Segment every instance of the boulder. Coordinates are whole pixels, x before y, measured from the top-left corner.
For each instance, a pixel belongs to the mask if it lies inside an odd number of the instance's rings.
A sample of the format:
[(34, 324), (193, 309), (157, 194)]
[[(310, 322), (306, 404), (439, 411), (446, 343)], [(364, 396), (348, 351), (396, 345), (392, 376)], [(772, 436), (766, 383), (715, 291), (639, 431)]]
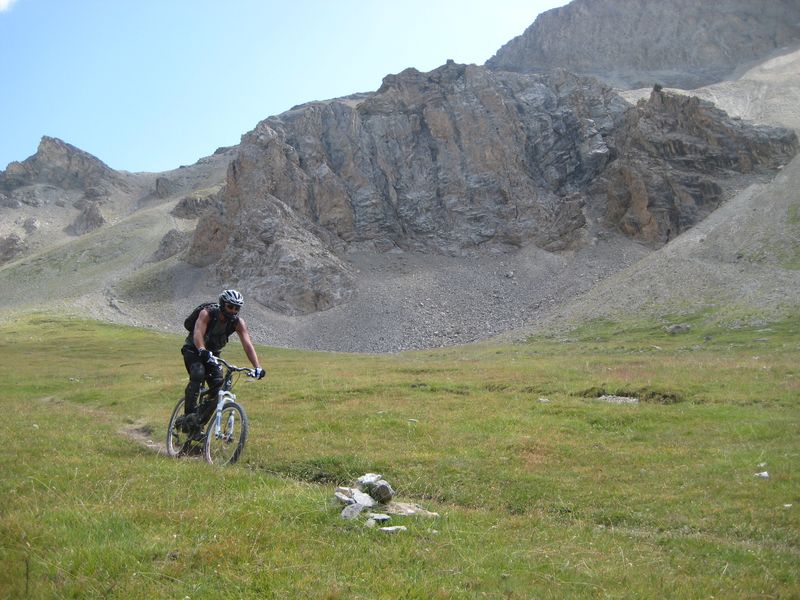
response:
[(179, 185), (168, 178), (163, 176), (157, 178), (155, 184), (155, 195), (157, 198), (164, 199), (169, 197), (176, 193), (180, 189)]
[(102, 226), (106, 221), (101, 212), (97, 202), (87, 201), (82, 211), (68, 229), (69, 233), (80, 236)]
[(176, 229), (170, 229), (164, 236), (160, 242), (158, 248), (154, 253), (151, 259), (154, 262), (165, 260), (185, 250), (188, 246), (191, 238), (191, 234), (187, 232), (183, 232)]
[(12, 260), (13, 260), (22, 254), (26, 249), (26, 245), (23, 239), (16, 234), (11, 234), (4, 237), (0, 237), (0, 264), (3, 264)]
[(40, 222), (37, 218), (33, 217), (28, 217), (23, 221), (22, 226), (25, 231), (29, 235), (39, 230), (41, 226)]

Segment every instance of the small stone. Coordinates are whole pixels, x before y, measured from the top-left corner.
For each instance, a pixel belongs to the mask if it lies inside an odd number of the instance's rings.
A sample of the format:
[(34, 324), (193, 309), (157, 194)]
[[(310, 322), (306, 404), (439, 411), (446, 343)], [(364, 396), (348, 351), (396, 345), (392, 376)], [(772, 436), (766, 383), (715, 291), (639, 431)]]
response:
[(382, 475), (373, 473), (367, 473), (357, 479), (357, 483), (358, 487), (362, 490), (366, 489), (367, 487), (376, 483), (382, 479)]
[(369, 507), (373, 506), (377, 503), (370, 495), (360, 491), (355, 490), (352, 497), (355, 502), (365, 507)]
[(386, 514), (380, 513), (370, 513), (369, 518), (379, 523), (385, 523), (391, 521), (391, 516)]
[(355, 504), (356, 502), (352, 497), (345, 494), (337, 491), (334, 495), (335, 499), (341, 503), (347, 505)]
[(614, 404), (635, 404), (639, 403), (639, 399), (632, 397), (609, 395), (603, 395), (598, 398), (599, 402), (600, 401), (606, 402)]
[(432, 512), (425, 509), (417, 504), (411, 503), (392, 502), (383, 509), (390, 515), (407, 516), (418, 516), (436, 518), (440, 516), (438, 513)]
[(371, 497), (379, 502), (384, 504), (390, 501), (395, 496), (395, 492), (389, 483), (384, 480), (381, 480), (375, 484), (369, 492)]
[(395, 533), (407, 531), (407, 527), (403, 526), (391, 526), (389, 527), (384, 527), (380, 528), (380, 531), (386, 533)]
[(358, 517), (365, 507), (366, 506), (356, 503), (345, 507), (340, 514), (341, 518), (349, 520), (352, 520)]
[(668, 326), (663, 329), (668, 333), (672, 335), (687, 333), (691, 328), (691, 326), (687, 324), (676, 324)]

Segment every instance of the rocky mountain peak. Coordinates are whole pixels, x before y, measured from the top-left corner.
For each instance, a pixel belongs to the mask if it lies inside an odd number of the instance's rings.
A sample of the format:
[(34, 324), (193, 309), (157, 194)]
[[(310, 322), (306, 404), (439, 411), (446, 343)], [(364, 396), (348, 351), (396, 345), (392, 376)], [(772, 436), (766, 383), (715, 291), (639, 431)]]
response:
[(104, 183), (123, 184), (122, 179), (117, 172), (109, 167), (98, 158), (80, 149), (57, 138), (43, 136), (36, 153), (23, 161), (10, 163), (5, 171), (0, 173), (0, 190), (9, 193), (22, 186), (38, 184), (45, 184), (68, 190), (89, 190)]
[(539, 72), (557, 67), (600, 78), (614, 86), (625, 89), (650, 87), (657, 82), (670, 87), (691, 89), (722, 80), (742, 65), (800, 43), (800, 4), (795, 0), (770, 0), (766, 2), (753, 2), (749, 0), (717, 0), (713, 2), (698, 2), (694, 0), (574, 0), (567, 5), (542, 13), (522, 34), (508, 42), (486, 64), (489, 68), (522, 72)]

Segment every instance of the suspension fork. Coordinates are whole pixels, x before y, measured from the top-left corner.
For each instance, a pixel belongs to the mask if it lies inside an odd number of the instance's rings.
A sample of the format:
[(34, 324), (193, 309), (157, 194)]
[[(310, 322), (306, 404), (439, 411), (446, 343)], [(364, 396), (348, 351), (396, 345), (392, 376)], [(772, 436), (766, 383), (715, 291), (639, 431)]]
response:
[[(213, 425), (215, 438), (220, 439), (223, 434), (222, 413), (223, 407), (228, 401), (235, 402), (236, 396), (230, 392), (221, 390), (218, 393), (218, 400)], [(233, 436), (233, 414), (231, 414), (224, 433), (229, 436)]]

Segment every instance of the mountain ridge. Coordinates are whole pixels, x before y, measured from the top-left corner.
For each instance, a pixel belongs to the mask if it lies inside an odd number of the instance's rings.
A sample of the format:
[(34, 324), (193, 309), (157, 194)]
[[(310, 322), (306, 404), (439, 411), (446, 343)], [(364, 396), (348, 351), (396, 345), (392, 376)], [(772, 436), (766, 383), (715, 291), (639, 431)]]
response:
[[(184, 311), (200, 298), (216, 296), (221, 285), (243, 283), (236, 277), (263, 262), (264, 248), (278, 248), (267, 272), (255, 272), (261, 289), (248, 288), (248, 322), (258, 342), (331, 350), (382, 352), (470, 342), (512, 330), (529, 332), (533, 327), (615, 313), (611, 308), (641, 312), (643, 305), (612, 291), (628, 286), (655, 305), (672, 295), (679, 299), (686, 280), (673, 279), (673, 289), (650, 294), (647, 281), (652, 269), (635, 269), (646, 257), (668, 271), (672, 266), (656, 259), (686, 245), (693, 228), (675, 232), (676, 239), (634, 239), (620, 235), (618, 228), (596, 227), (601, 213), (586, 211), (583, 218), (593, 232), (555, 252), (535, 245), (485, 252), (422, 254), (419, 247), (400, 247), (394, 242), (341, 237), (329, 225), (344, 217), (345, 202), (328, 222), (314, 221), (320, 211), (297, 212), (285, 200), (259, 190), (236, 199), (237, 178), (231, 175), (238, 159), (261, 161), (240, 144), (186, 167), (159, 174), (122, 174), (134, 191), (115, 213), (115, 203), (102, 195), (89, 198), (68, 195), (60, 208), (46, 196), (42, 206), (27, 205), (4, 191), (4, 204), (17, 199), (26, 214), (42, 216), (48, 208), (66, 215), (57, 226), (67, 227), (93, 202), (106, 223), (75, 240), (57, 228), (60, 246), (48, 251), (44, 245), (27, 249), (28, 258), (13, 257), (1, 270), (3, 319), (27, 298), (36, 298), (35, 305), (67, 312), (77, 310), (103, 318), (143, 326), (177, 329)], [(738, 265), (727, 280), (711, 279), (707, 290), (736, 288), (744, 278), (761, 277), (751, 301), (767, 315), (792, 306), (797, 277), (792, 267), (793, 231), (763, 218), (749, 234), (759, 231), (784, 245), (787, 256), (765, 270), (760, 265), (780, 252), (768, 242), (742, 255), (731, 263), (730, 252), (704, 258)], [(202, 230), (214, 231), (240, 217), (236, 247), (244, 249), (238, 259), (231, 256), (202, 264), (184, 262), (185, 249), (203, 244)], [(738, 216), (752, 211), (754, 198), (769, 199), (770, 179), (763, 173), (733, 180), (717, 204), (738, 208)], [(428, 75), (414, 70), (387, 77), (383, 94), (414, 79), (423, 90), (431, 77), (454, 77), (478, 67), (451, 63)], [(338, 104), (342, 115), (381, 94), (354, 94), (336, 102), (306, 103), (265, 121), (274, 133), (277, 118), (295, 118), (311, 108)], [(791, 106), (770, 106), (760, 121), (797, 127), (787, 115)], [(783, 186), (794, 183), (796, 158), (774, 181)], [(2, 235), (13, 226), (21, 241), (27, 220), (4, 220)], [(703, 111), (702, 103), (674, 99), (679, 111)], [(675, 96), (650, 89), (639, 94), (657, 103)], [(689, 282), (696, 263), (686, 259), (680, 264)], [(326, 286), (342, 295), (329, 300), (315, 291)], [(302, 164), (304, 154), (288, 152), (286, 164)], [(771, 294), (768, 275), (786, 290), (784, 294)], [(682, 299), (682, 306), (708, 306), (709, 300)], [(605, 308), (594, 290), (602, 290), (614, 306)], [(242, 137), (246, 146), (249, 135), (273, 135), (258, 127)], [(729, 90), (715, 92), (721, 97), (735, 97), (735, 81)], [(264, 179), (268, 171), (253, 169), (253, 180)], [(298, 302), (314, 310), (292, 314)], [(327, 152), (345, 147), (330, 138)], [(650, 222), (646, 212), (632, 212), (643, 223)], [(343, 276), (349, 280), (331, 287), (330, 280)], [(582, 296), (584, 311), (569, 302)], [(794, 207), (790, 203), (781, 214), (787, 219)], [(103, 272), (104, 254), (113, 265)], [(268, 300), (273, 310), (251, 300)], [(786, 153), (771, 168), (789, 160)], [(790, 77), (780, 85), (793, 89)], [(674, 140), (660, 150), (674, 148)], [(295, 269), (305, 261), (310, 268)], [(646, 313), (658, 317), (659, 309)]]

